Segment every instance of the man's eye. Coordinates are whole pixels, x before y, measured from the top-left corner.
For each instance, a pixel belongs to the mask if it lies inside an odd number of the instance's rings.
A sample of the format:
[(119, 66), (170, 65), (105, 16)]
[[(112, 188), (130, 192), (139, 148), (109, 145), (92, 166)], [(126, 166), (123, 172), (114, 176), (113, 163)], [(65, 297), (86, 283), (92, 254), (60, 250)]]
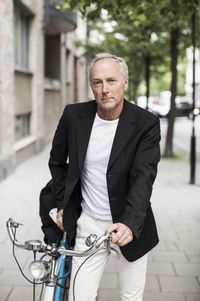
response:
[(92, 85), (96, 86), (100, 86), (101, 82), (100, 81), (96, 81), (92, 83), (94, 84)]
[(110, 79), (107, 81), (111, 83), (115, 82), (115, 79)]

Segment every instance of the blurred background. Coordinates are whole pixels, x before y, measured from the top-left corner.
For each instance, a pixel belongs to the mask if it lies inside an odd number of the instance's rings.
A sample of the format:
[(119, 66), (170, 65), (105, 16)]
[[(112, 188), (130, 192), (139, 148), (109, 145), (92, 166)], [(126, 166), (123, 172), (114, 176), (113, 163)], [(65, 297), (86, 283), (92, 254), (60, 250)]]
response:
[[(167, 157), (174, 157), (173, 145), (174, 123), (183, 117), (188, 117), (188, 127), (191, 122), (200, 112), (200, 54), (199, 50), (200, 42), (199, 1), (193, 1), (140, 1), (118, 0), (112, 4), (105, 1), (87, 1), (35, 0), (1, 1), (0, 18), (0, 74), (1, 78), (0, 85), (0, 180), (4, 179), (22, 162), (40, 151), (50, 142), (59, 118), (65, 105), (71, 103), (85, 101), (92, 98), (87, 77), (87, 63), (97, 52), (110, 52), (125, 58), (129, 67), (129, 88), (127, 92), (127, 99), (165, 119), (168, 126), (166, 142), (162, 153)], [(195, 87), (195, 100), (193, 93)]]
[[(42, 237), (38, 212), (38, 198), (40, 190), (50, 177), (47, 165), (51, 141), (64, 107), (68, 104), (86, 101), (93, 98), (89, 85), (87, 74), (87, 64), (98, 52), (109, 52), (125, 58), (129, 68), (129, 87), (125, 95), (128, 100), (159, 116), (161, 123), (161, 146), (162, 158), (153, 196), (155, 210), (161, 241), (160, 245), (150, 258), (147, 287), (144, 300), (181, 301), (200, 301), (200, 165), (200, 5), (199, 0), (155, 0), (151, 1), (141, 0), (117, 0), (113, 2), (105, 0), (8, 0), (0, 2), (0, 202), (3, 209), (1, 213), (0, 268), (0, 301), (21, 300), (20, 293), (22, 284), (13, 279), (13, 284), (8, 283), (12, 276), (14, 261), (11, 265), (4, 259), (10, 247), (5, 229), (5, 221), (11, 215), (25, 220), (29, 227), (25, 234), (34, 234)], [(109, 275), (111, 268), (102, 283), (99, 300), (118, 300), (115, 294), (118, 285), (113, 282), (114, 277)], [(37, 223), (33, 229), (32, 223)], [(22, 262), (26, 266), (27, 260)]]

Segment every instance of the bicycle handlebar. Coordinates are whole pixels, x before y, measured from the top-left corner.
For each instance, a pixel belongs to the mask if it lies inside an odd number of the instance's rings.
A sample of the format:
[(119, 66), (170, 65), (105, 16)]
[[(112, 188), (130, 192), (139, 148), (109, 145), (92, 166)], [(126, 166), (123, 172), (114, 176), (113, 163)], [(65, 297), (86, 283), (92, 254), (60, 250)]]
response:
[(26, 248), (23, 246), (25, 245), (21, 243), (17, 241), (17, 240), (14, 233), (13, 234), (13, 229), (19, 228), (18, 227), (23, 224), (21, 224), (12, 220), (10, 217), (6, 223), (7, 229), (9, 236), (10, 239), (14, 245), (20, 248)]
[[(42, 245), (42, 242), (39, 240), (29, 240), (24, 243), (24, 244), (17, 241), (14, 231), (14, 228), (16, 233), (16, 228), (23, 224), (21, 224), (9, 218), (7, 222), (6, 223), (7, 229), (10, 239), (15, 246), (28, 250), (43, 252), (52, 255), (53, 253), (57, 253), (61, 255), (70, 256), (83, 257), (88, 256), (95, 252), (102, 244), (104, 244), (104, 248), (111, 249), (110, 244), (111, 239), (112, 235), (108, 233), (106, 233), (101, 236), (97, 238), (96, 234), (92, 236), (92, 237), (91, 246), (87, 249), (83, 251), (65, 249), (61, 247), (57, 248), (53, 246), (49, 245)], [(90, 236), (86, 239), (90, 241)]]

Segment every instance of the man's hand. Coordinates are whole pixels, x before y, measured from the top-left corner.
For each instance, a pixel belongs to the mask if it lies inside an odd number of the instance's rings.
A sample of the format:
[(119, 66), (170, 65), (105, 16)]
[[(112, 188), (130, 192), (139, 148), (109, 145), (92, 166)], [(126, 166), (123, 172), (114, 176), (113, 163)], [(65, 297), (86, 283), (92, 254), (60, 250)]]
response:
[(112, 242), (120, 246), (123, 246), (127, 244), (133, 240), (133, 234), (129, 227), (124, 224), (120, 223), (115, 223), (111, 225), (110, 226), (110, 227), (105, 230), (109, 233), (114, 232), (112, 236)]
[(58, 227), (62, 230), (64, 230), (63, 223), (63, 209), (62, 209), (58, 211), (57, 216), (57, 223)]

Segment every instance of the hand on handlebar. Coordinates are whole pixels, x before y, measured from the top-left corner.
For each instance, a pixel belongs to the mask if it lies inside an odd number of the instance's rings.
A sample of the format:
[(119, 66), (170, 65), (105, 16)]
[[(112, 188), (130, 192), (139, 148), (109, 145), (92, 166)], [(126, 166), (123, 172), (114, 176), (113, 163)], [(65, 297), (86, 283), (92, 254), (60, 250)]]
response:
[(124, 224), (120, 223), (115, 223), (111, 225), (106, 229), (106, 232), (110, 233), (113, 232), (112, 235), (112, 242), (120, 246), (123, 246), (129, 243), (133, 240), (133, 234), (129, 227)]
[(57, 216), (57, 223), (58, 227), (62, 230), (64, 230), (63, 223), (63, 209), (62, 209), (58, 211)]
[[(10, 239), (15, 246), (31, 251), (43, 252), (46, 253), (51, 256), (56, 254), (56, 252), (61, 255), (70, 256), (83, 257), (88, 256), (97, 251), (100, 247), (106, 248), (110, 250), (114, 249), (110, 246), (110, 236), (108, 233), (104, 233), (104, 234), (98, 237), (95, 235), (90, 235), (87, 240), (91, 241), (90, 242), (90, 247), (84, 250), (85, 251), (66, 249), (62, 247), (63, 246), (59, 247), (58, 248), (52, 245), (45, 245), (43, 246), (41, 241), (37, 240), (28, 240), (24, 243), (17, 241), (16, 236), (16, 228), (20, 225), (19, 223), (14, 221), (10, 218), (6, 223), (8, 232)], [(62, 218), (62, 210), (58, 211), (60, 217)]]

